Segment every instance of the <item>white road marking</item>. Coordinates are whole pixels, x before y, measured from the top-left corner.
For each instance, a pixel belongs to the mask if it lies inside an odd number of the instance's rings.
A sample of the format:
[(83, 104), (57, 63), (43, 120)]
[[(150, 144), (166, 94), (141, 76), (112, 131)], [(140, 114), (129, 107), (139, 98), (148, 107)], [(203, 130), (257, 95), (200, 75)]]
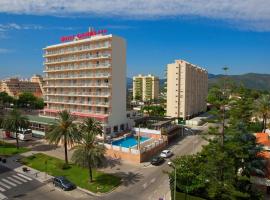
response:
[(26, 179), (30, 181), (32, 180), (32, 179), (28, 177), (21, 174), (17, 174), (17, 175)]
[(0, 187), (0, 191), (2, 192), (7, 191), (5, 189)]
[(147, 187), (147, 183), (144, 183), (143, 186), (144, 189), (148, 188)]
[(27, 182), (28, 181), (16, 175), (12, 175), (14, 178), (19, 180), (23, 182)]
[(149, 182), (154, 183), (156, 180), (156, 178), (154, 178)]
[(0, 185), (8, 189), (12, 188), (6, 184), (5, 184), (1, 182), (0, 181)]
[(17, 180), (12, 177), (8, 177), (6, 178), (13, 182), (19, 185), (23, 183)]
[(3, 178), (2, 181), (3, 181), (8, 184), (15, 187), (16, 186), (17, 186), (15, 183), (11, 182), (8, 180)]
[(0, 200), (7, 200), (8, 198), (2, 194), (0, 192)]

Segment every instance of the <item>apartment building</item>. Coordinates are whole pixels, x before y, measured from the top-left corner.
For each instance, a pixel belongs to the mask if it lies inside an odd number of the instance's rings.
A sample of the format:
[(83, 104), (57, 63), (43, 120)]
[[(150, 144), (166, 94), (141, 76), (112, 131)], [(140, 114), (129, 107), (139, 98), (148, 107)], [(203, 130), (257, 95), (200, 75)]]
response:
[(159, 94), (159, 78), (150, 74), (146, 76), (139, 74), (138, 76), (134, 76), (133, 79), (133, 100), (138, 100), (145, 101), (150, 100), (157, 99)]
[(126, 116), (126, 44), (124, 39), (110, 34), (105, 35), (101, 34), (91, 34), (91, 37), (79, 39), (76, 37), (70, 41), (54, 45), (48, 46), (44, 48), (44, 57), (45, 89), (47, 106), (44, 110), (44, 114), (48, 116), (56, 116), (59, 111), (64, 110), (68, 110), (74, 115), (78, 117), (78, 120), (88, 117), (94, 118), (102, 123), (103, 129), (105, 134), (115, 133), (124, 130), (128, 127)]
[(37, 97), (42, 97), (43, 95), (42, 90), (39, 84), (30, 80), (21, 80), (18, 78), (8, 78), (8, 79), (0, 81), (0, 92), (5, 92), (9, 95), (15, 98), (18, 98), (21, 93), (27, 92), (32, 93)]
[(201, 112), (206, 111), (207, 107), (207, 103), (206, 101), (208, 90), (208, 74), (206, 70), (202, 68), (196, 66), (183, 60), (175, 60), (175, 62), (167, 65), (167, 111), (166, 115), (172, 117), (184, 119), (188, 119), (196, 115)]
[(44, 88), (44, 81), (42, 76), (40, 75), (35, 74), (31, 77), (30, 81), (34, 83), (38, 83), (43, 94), (45, 93), (44, 90), (43, 86)]

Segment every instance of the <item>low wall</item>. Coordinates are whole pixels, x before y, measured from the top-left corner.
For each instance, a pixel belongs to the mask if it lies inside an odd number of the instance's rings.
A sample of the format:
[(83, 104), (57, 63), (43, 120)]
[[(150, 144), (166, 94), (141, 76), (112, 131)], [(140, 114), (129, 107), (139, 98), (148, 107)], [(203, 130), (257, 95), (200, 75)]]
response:
[(167, 145), (167, 141), (164, 140), (162, 141), (156, 145), (155, 146), (155, 147), (144, 151), (144, 152), (141, 153), (141, 160), (139, 161), (143, 162), (147, 161), (153, 157), (155, 155), (163, 150)]
[(126, 152), (114, 150), (115, 149), (107, 149), (106, 152), (106, 156), (110, 157), (114, 159), (117, 159), (126, 160), (133, 163), (140, 163), (140, 154), (134, 154)]
[(137, 164), (148, 160), (154, 155), (158, 153), (163, 150), (166, 146), (167, 145), (167, 141), (165, 140), (158, 140), (154, 141), (150, 144), (144, 147), (140, 150), (129, 148), (122, 147), (106, 144), (104, 144), (106, 148), (106, 156), (110, 157), (114, 159), (119, 159), (128, 161), (132, 163), (136, 163)]

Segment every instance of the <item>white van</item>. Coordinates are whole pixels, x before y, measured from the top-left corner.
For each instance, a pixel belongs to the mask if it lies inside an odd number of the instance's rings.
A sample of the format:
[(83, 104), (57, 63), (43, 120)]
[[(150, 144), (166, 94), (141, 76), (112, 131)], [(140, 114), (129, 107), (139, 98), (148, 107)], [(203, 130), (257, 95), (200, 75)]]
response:
[[(32, 138), (32, 130), (30, 129), (23, 129), (19, 131), (18, 135), (18, 139), (21, 140), (31, 140)], [(11, 133), (11, 137), (16, 138), (16, 133)]]

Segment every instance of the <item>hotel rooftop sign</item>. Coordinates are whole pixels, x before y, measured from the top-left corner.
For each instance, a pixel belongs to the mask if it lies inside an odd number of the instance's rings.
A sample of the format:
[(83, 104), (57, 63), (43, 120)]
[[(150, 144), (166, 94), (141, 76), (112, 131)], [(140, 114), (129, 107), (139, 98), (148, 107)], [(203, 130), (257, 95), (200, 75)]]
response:
[(82, 33), (76, 34), (78, 35), (64, 36), (60, 38), (61, 42), (73, 41), (76, 38), (80, 39), (84, 39), (89, 37), (101, 34), (106, 34), (107, 32), (107, 30), (105, 29), (103, 29), (101, 30), (96, 31), (94, 30), (88, 32)]

